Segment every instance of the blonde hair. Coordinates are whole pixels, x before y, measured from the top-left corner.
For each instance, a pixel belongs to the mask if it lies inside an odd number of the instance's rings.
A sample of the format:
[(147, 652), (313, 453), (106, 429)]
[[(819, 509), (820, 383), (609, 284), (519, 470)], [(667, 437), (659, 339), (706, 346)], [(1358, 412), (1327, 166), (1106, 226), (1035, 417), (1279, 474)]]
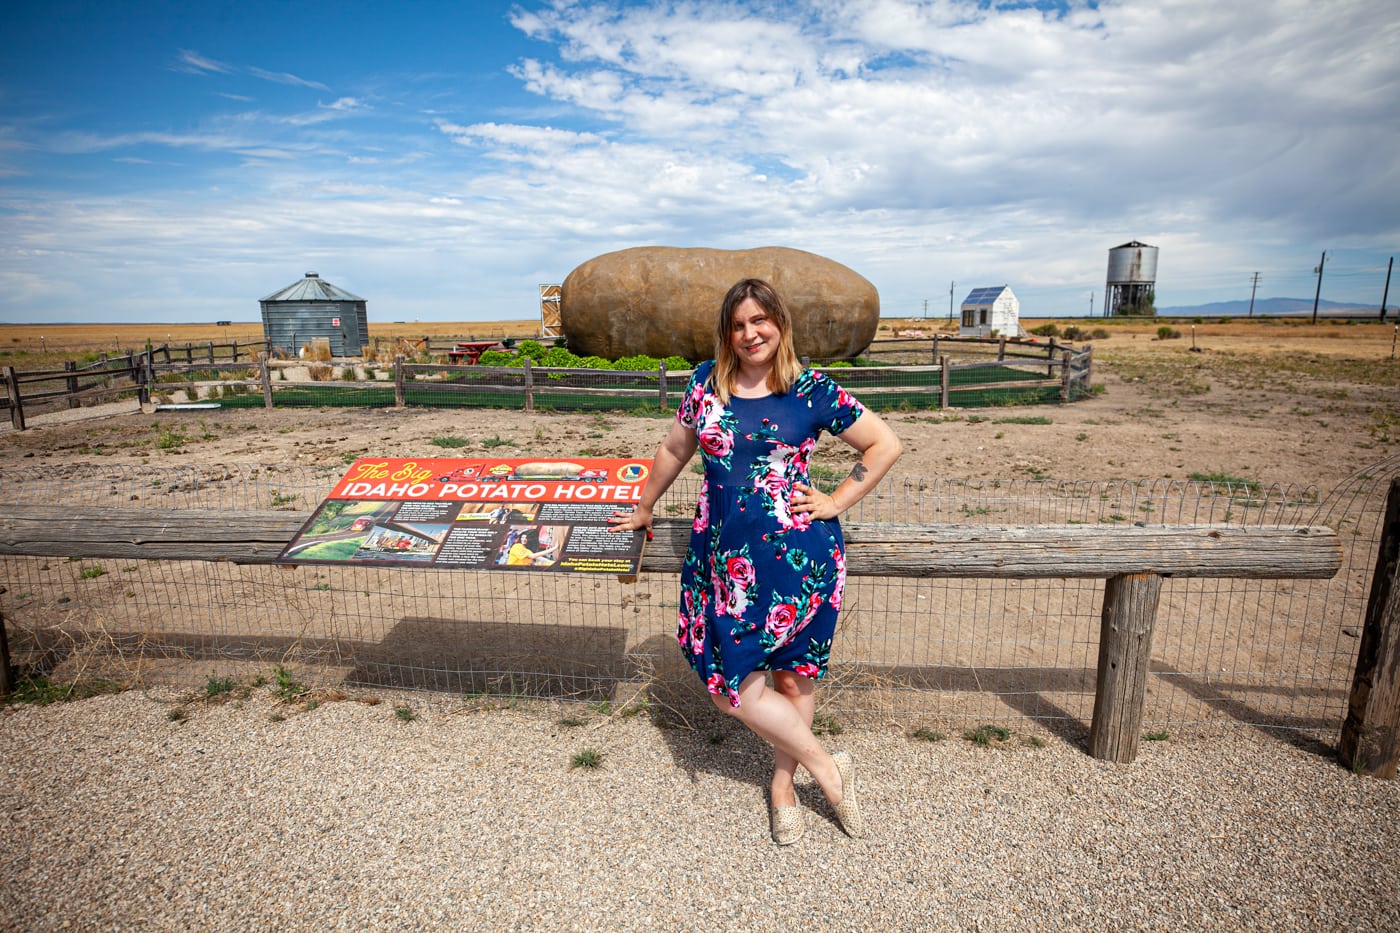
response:
[(767, 388), (776, 395), (786, 394), (803, 370), (793, 345), (791, 316), (781, 297), (772, 286), (763, 280), (751, 278), (740, 281), (730, 288), (723, 300), (715, 332), (715, 364), (710, 378), (711, 388), (722, 404), (727, 405), (735, 388), (739, 369), (739, 360), (733, 349), (731, 340), (735, 310), (746, 300), (753, 300), (779, 329), (779, 343), (767, 381)]

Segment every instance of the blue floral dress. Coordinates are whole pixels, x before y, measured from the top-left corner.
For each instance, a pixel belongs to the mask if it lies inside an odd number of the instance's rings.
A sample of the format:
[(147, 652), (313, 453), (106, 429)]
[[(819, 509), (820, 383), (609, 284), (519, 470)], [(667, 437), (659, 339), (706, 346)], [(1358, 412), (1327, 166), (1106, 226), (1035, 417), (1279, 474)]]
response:
[(733, 397), (725, 407), (707, 385), (714, 361), (707, 361), (695, 370), (677, 416), (680, 423), (695, 430), (705, 469), (704, 486), (697, 503), (683, 576), (677, 638), (689, 662), (712, 694), (727, 696), (732, 707), (741, 705), (737, 687), (753, 671), (786, 670), (819, 680), (826, 672), (846, 575), (843, 537), (837, 520), (817, 520), (789, 509), (793, 482), (809, 483), (809, 461), (821, 430), (839, 436), (865, 411), (856, 399), (822, 374), (806, 369), (786, 394), (752, 398)]

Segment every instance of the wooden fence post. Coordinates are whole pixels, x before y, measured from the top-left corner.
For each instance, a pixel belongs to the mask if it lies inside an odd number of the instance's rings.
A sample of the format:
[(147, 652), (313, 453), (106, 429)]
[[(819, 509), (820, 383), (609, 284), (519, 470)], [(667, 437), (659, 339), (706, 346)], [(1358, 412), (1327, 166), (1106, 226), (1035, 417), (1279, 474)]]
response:
[(11, 696), (14, 687), (12, 670), (6, 632), (4, 623), (3, 614), (0, 614), (0, 698)]
[(9, 398), (11, 419), (13, 427), (19, 431), (25, 430), (25, 423), (19, 386), (14, 368), (6, 365), (3, 369), (3, 374)]
[[(66, 406), (70, 409), (76, 408), (79, 404), (76, 398), (76, 394), (78, 391), (78, 380), (76, 375), (70, 375), (66, 377), (66, 389), (69, 394), (66, 400)], [(77, 365), (75, 361), (64, 361), (64, 371), (71, 373), (76, 373)]]
[(533, 382), (532, 361), (530, 357), (524, 357), (524, 411), (529, 412), (534, 411), (534, 393)]
[(133, 376), (137, 384), (138, 398), (138, 404), (143, 407), (150, 403), (151, 399), (150, 385), (146, 377), (146, 367), (144, 354), (139, 358), (133, 353), (131, 360)]
[(1061, 376), (1060, 397), (1061, 403), (1068, 403), (1070, 399), (1071, 364), (1072, 352), (1068, 350), (1063, 352), (1061, 362)]
[(1338, 745), (1339, 759), (1354, 772), (1381, 778), (1395, 778), (1400, 760), (1400, 477), (1391, 480), (1377, 558), (1348, 706)]
[(939, 358), (939, 347), (940, 339), (937, 334), (933, 337), (932, 352), (932, 357), (931, 362), (935, 365), (937, 365)]
[(1005, 358), (1007, 338), (1003, 335), (999, 337), (997, 360), (999, 362), (1004, 362)]
[(951, 408), (950, 395), (950, 385), (949, 358), (945, 356), (940, 358), (940, 408), (945, 410)]
[(268, 358), (266, 354), (259, 354), (258, 361), (265, 408), (268, 409), (273, 409), (273, 396)]
[(1116, 575), (1106, 581), (1102, 613), (1095, 701), (1088, 745), (1089, 754), (1095, 758), (1129, 764), (1136, 756), (1143, 713), (1153, 634), (1162, 578), (1155, 573)]
[(668, 406), (667, 387), (667, 373), (665, 361), (663, 360), (658, 363), (659, 406), (659, 410), (666, 411)]
[(401, 354), (395, 355), (394, 366), (395, 400), (395, 407), (401, 409), (406, 405), (405, 398), (404, 371), (403, 369), (405, 357)]
[(212, 366), (215, 362), (215, 353), (213, 340), (210, 340), (208, 346), (208, 361)]

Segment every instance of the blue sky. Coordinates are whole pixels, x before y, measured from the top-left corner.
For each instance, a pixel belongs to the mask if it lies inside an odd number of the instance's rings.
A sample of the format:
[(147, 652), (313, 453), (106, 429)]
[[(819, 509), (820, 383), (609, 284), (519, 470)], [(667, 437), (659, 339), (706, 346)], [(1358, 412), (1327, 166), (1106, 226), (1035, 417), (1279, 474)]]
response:
[(640, 245), (803, 248), (847, 264), (878, 286), (884, 315), (943, 315), (975, 285), (1010, 284), (1031, 316), (1100, 311), (1108, 249), (1133, 238), (1160, 247), (1159, 306), (1248, 298), (1257, 271), (1260, 296), (1312, 297), (1319, 253), (1328, 250), (1323, 298), (1379, 305), (1386, 264), (1400, 240), (1400, 14), (1392, 0), (1146, 0), (1016, 3), (916, 0), (697, 2), (146, 2), (50, 0), (9, 11), (0, 75), (0, 322), (256, 320), (259, 300), (311, 271), (367, 299), (371, 320), (517, 320), (538, 315), (537, 288), (600, 253)]

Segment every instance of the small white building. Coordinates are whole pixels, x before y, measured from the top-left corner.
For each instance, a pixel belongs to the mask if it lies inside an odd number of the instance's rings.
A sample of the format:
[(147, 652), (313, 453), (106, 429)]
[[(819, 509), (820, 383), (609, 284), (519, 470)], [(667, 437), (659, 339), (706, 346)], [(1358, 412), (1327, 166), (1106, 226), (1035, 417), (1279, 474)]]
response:
[(961, 305), (961, 325), (959, 331), (959, 336), (978, 336), (982, 337), (999, 336), (1014, 337), (1022, 335), (1019, 319), (1019, 301), (1008, 286), (979, 287), (972, 290)]

